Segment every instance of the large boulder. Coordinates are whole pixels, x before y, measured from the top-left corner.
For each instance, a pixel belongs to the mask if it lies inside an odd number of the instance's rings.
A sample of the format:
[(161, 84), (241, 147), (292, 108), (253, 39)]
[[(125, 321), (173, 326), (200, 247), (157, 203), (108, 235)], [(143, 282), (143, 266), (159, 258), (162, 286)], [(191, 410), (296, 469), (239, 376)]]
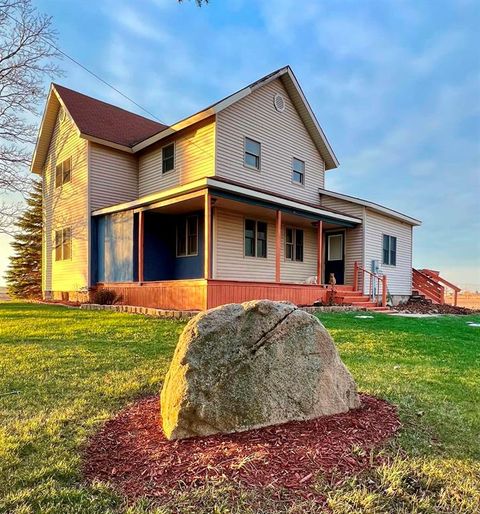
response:
[(342, 362), (330, 335), (317, 318), (289, 303), (263, 300), (222, 306), (198, 315), (188, 323), (179, 339), (161, 394), (161, 409), (164, 433), (169, 440), (246, 430), (296, 420), (304, 420), (344, 412), (359, 406), (359, 399), (354, 380)]

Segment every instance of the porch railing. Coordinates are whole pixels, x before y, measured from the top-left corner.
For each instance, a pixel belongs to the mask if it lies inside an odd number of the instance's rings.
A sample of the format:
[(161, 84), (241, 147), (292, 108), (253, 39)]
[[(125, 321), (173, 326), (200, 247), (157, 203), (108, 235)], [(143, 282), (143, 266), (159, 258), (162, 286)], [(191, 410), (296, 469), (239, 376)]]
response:
[[(368, 276), (368, 296), (375, 302), (385, 308), (387, 304), (387, 276), (385, 275), (376, 274), (360, 266), (355, 261), (354, 266), (354, 273), (353, 282), (355, 290), (361, 290), (365, 295), (365, 281)], [(361, 288), (358, 287), (359, 279), (361, 280)]]
[(444, 287), (439, 283), (437, 278), (432, 277), (428, 275), (422, 271), (412, 268), (412, 284), (413, 290), (417, 291), (437, 304), (444, 304)]

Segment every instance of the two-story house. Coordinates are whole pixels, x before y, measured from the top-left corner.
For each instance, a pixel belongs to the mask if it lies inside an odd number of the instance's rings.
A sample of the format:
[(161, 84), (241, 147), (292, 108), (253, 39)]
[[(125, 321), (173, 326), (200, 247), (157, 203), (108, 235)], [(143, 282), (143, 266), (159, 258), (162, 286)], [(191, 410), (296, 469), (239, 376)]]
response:
[(172, 309), (204, 309), (222, 304), (261, 298), (287, 300), (306, 305), (327, 298), (327, 285), (334, 273), (338, 300), (350, 303), (380, 302), (387, 295), (394, 302), (409, 297), (412, 289), (412, 230), (420, 221), (377, 204), (325, 189), (325, 173), (339, 164), (290, 67), (282, 68), (199, 112), (169, 127), (55, 84), (51, 86), (32, 162), (32, 171), (42, 176), (44, 197), (43, 290), (45, 298), (85, 298), (94, 287), (118, 290), (127, 304)]

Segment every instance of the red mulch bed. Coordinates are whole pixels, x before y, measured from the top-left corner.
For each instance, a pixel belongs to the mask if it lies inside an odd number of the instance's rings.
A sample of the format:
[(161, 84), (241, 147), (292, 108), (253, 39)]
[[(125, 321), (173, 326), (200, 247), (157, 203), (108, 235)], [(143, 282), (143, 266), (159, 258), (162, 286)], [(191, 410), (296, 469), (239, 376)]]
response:
[(128, 498), (133, 499), (143, 496), (151, 498), (165, 499), (174, 492), (200, 486), (210, 479), (223, 477), (252, 488), (274, 487), (287, 489), (305, 498), (316, 498), (311, 486), (318, 473), (334, 484), (379, 462), (380, 458), (370, 451), (392, 436), (400, 427), (396, 408), (385, 401), (368, 395), (361, 395), (362, 407), (348, 413), (330, 416), (308, 421), (294, 422), (245, 432), (174, 441), (168, 441), (163, 435), (160, 426), (159, 397), (149, 397), (133, 403), (104, 425), (103, 429), (91, 439), (85, 451), (84, 472), (86, 479), (108, 481), (118, 487)]

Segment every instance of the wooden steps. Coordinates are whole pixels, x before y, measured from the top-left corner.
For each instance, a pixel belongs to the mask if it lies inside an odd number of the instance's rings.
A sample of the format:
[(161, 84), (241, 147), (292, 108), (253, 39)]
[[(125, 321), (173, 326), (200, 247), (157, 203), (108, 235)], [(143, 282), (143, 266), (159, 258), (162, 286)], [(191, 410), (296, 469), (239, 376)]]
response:
[(364, 294), (360, 291), (354, 291), (352, 286), (346, 286), (350, 288), (341, 290), (337, 288), (335, 297), (335, 301), (343, 305), (353, 305), (351, 306), (362, 308), (373, 311), (382, 312), (391, 310), (387, 307), (379, 306), (377, 303), (372, 301), (369, 296)]

